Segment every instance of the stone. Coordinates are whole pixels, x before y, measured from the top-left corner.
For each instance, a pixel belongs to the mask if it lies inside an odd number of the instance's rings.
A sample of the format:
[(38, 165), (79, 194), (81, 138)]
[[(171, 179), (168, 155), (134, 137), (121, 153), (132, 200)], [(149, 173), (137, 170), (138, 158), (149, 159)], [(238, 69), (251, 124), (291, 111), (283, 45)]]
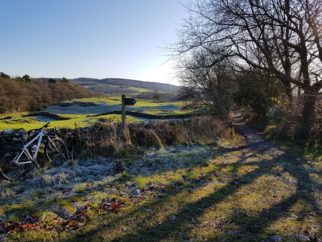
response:
[(280, 242), (284, 240), (283, 239), (281, 236), (277, 235), (272, 235), (274, 236), (270, 236), (268, 239), (268, 241), (276, 242)]

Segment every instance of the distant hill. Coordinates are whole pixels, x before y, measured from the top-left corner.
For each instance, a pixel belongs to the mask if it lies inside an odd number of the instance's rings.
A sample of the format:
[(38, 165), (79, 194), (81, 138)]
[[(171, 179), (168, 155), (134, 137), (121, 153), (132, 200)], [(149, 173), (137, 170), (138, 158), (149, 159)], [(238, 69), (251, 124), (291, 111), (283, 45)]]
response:
[(152, 82), (147, 82), (135, 80), (128, 79), (114, 78), (99, 79), (89, 78), (78, 78), (76, 79), (69, 80), (89, 89), (95, 92), (107, 94), (131, 94), (133, 95), (148, 92), (171, 93), (176, 93), (179, 89), (179, 87), (174, 85)]
[(39, 111), (52, 104), (58, 102), (66, 101), (79, 98), (91, 97), (94, 94), (89, 90), (65, 79), (36, 79), (30, 78), (27, 74), (23, 77), (12, 78), (9, 76), (4, 74), (0, 75), (0, 113), (17, 112), (30, 112)]

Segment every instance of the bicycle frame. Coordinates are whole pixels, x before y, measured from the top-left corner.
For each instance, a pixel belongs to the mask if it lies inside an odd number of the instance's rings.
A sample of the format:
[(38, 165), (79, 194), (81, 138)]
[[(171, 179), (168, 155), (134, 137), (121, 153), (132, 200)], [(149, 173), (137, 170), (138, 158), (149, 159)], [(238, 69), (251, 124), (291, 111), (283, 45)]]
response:
[[(42, 142), (43, 137), (45, 136), (45, 132), (41, 130), (36, 136), (25, 145), (23, 147), (21, 152), (14, 158), (12, 162), (18, 165), (29, 164), (33, 162), (35, 163), (38, 168), (39, 166), (39, 165), (36, 161), (37, 156)], [(23, 162), (19, 162), (20, 158), (24, 155), (26, 156), (28, 160)], [(30, 145), (37, 145), (31, 149), (33, 149), (33, 152), (31, 153), (29, 152), (28, 147), (32, 146)], [(35, 144), (36, 140), (38, 142)]]

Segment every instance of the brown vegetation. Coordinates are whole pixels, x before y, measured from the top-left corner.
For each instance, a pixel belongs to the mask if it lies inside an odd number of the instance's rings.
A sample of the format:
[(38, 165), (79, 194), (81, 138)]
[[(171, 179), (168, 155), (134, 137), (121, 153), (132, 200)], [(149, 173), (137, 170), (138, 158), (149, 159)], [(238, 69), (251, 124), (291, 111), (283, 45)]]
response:
[(36, 80), (25, 77), (23, 78), (12, 78), (0, 77), (0, 113), (12, 112), (33, 111), (38, 111), (49, 105), (53, 103), (76, 98), (88, 97), (92, 94), (86, 89), (78, 85), (68, 82), (66, 79), (58, 81), (58, 80), (51, 81), (43, 80)]
[[(304, 104), (302, 96), (294, 99), (292, 104), (286, 105), (275, 105), (270, 111), (267, 116), (268, 129), (266, 128), (269, 133), (276, 138), (284, 140), (289, 140), (301, 143), (296, 140), (297, 136), (297, 130), (301, 128), (299, 122), (298, 122), (301, 118), (301, 110)], [(309, 146), (322, 145), (322, 95), (320, 99), (319, 97), (316, 106), (316, 115), (311, 129), (310, 136), (307, 143)], [(259, 122), (252, 122), (258, 127)], [(261, 126), (263, 127), (258, 128), (265, 128), (265, 126)]]
[(69, 148), (73, 154), (73, 158), (85, 157), (106, 156), (122, 157), (131, 156), (139, 153), (145, 149), (150, 148), (162, 149), (166, 145), (199, 143), (206, 144), (215, 143), (222, 139), (230, 139), (234, 133), (232, 129), (224, 122), (212, 117), (202, 117), (187, 120), (163, 122), (153, 122), (146, 124), (133, 124), (123, 131), (120, 125), (109, 122), (105, 122), (97, 124), (89, 128), (82, 128), (74, 130), (60, 130), (67, 141)]

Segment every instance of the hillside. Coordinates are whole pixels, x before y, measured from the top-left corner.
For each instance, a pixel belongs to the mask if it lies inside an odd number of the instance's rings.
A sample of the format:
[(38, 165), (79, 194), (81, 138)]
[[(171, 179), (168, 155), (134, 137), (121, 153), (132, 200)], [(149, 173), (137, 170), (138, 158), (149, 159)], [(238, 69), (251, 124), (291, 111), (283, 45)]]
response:
[(2, 75), (0, 78), (0, 113), (34, 111), (39, 111), (56, 102), (66, 101), (71, 99), (89, 97), (93, 95), (88, 89), (64, 79), (65, 80), (53, 79), (32, 79), (27, 76), (20, 78), (11, 78), (8, 76)]
[(78, 78), (76, 79), (72, 79), (71, 81), (89, 89), (95, 92), (109, 94), (138, 94), (144, 92), (153, 92), (170, 93), (174, 93), (178, 91), (179, 87), (174, 85), (152, 82), (147, 82), (135, 80), (128, 79), (112, 78), (101, 79), (87, 78)]

